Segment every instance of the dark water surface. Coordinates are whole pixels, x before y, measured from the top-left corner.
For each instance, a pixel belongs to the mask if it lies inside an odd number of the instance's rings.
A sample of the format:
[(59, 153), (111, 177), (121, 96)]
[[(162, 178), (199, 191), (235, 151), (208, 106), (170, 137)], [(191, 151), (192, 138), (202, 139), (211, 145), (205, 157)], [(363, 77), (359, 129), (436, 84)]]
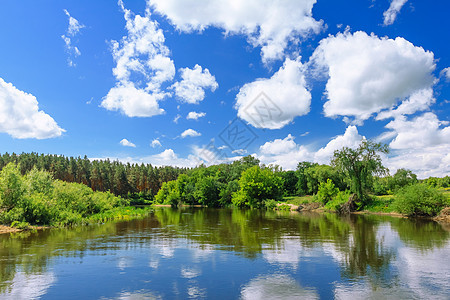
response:
[(249, 299), (413, 299), (450, 299), (450, 233), (434, 222), (378, 216), (356, 216), (342, 217), (332, 214), (280, 213), (251, 210), (204, 209), (198, 208), (174, 210), (169, 208), (157, 208), (146, 219), (92, 226), (83, 226), (70, 229), (56, 229), (7, 235), (0, 235), (0, 299)]

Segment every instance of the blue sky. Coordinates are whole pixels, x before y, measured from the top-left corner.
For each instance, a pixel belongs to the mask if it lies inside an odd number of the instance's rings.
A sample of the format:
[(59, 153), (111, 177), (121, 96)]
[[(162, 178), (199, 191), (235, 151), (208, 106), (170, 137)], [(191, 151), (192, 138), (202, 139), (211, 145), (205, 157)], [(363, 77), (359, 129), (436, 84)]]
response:
[(382, 159), (393, 174), (397, 168), (409, 168), (421, 177), (449, 175), (450, 171), (450, 129), (449, 125), (450, 71), (448, 21), (446, 17), (450, 7), (447, 1), (385, 0), (334, 1), (330, 0), (238, 1), (215, 0), (202, 4), (197, 1), (156, 0), (124, 1), (23, 1), (3, 0), (0, 6), (0, 152), (31, 152), (107, 158), (164, 165), (194, 166), (201, 162), (207, 164), (229, 161), (251, 153), (264, 163), (281, 165), (285, 169), (293, 169), (300, 160), (328, 163), (333, 151), (344, 146), (355, 147), (363, 137), (389, 144), (392, 152)]

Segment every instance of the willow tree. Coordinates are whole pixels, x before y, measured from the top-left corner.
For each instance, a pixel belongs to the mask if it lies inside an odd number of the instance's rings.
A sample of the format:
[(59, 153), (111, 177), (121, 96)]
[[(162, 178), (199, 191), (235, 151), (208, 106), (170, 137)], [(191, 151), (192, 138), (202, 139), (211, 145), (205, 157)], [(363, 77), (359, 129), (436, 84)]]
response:
[(357, 195), (358, 199), (363, 206), (368, 200), (367, 192), (371, 189), (373, 182), (373, 176), (377, 175), (379, 176), (387, 173), (387, 169), (382, 164), (380, 153), (388, 154), (389, 150), (387, 146), (380, 143), (376, 143), (372, 141), (364, 139), (356, 149), (345, 147), (340, 150), (335, 150), (331, 164), (346, 176), (350, 183), (350, 187), (352, 192)]

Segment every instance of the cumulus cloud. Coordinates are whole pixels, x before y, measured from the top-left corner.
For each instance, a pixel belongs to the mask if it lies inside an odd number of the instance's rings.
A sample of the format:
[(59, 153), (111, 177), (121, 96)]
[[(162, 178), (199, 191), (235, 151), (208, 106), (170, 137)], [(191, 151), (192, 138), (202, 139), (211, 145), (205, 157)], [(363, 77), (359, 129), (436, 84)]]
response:
[(152, 20), (150, 11), (147, 7), (145, 16), (135, 15), (129, 10), (125, 8), (122, 1), (120, 0), (119, 4), (124, 14), (128, 35), (123, 37), (121, 42), (112, 41), (112, 52), (116, 65), (112, 71), (116, 79), (116, 84), (103, 99), (101, 106), (109, 110), (116, 110), (121, 112), (130, 117), (148, 117), (161, 114), (165, 111), (159, 107), (158, 102), (168, 97), (171, 94), (161, 88), (165, 82), (172, 80), (175, 74), (175, 67), (173, 61), (169, 58), (170, 51), (165, 45), (165, 38), (163, 32), (158, 26), (157, 22)]
[(206, 113), (202, 112), (199, 113), (195, 112), (189, 112), (186, 118), (187, 119), (197, 120), (202, 117), (206, 116)]
[(387, 124), (386, 128), (394, 130), (397, 134), (397, 135), (390, 144), (390, 148), (397, 149), (422, 148), (428, 146), (438, 145), (444, 143), (450, 143), (450, 126), (440, 129), (440, 126), (448, 124), (447, 122), (441, 122), (434, 113), (428, 112), (409, 121), (403, 116), (396, 119)]
[(423, 89), (413, 93), (410, 97), (402, 102), (399, 106), (395, 108), (391, 108), (390, 110), (380, 112), (375, 119), (379, 120), (398, 117), (404, 115), (414, 114), (415, 112), (427, 110), (436, 100), (433, 95), (433, 91), (431, 87), (426, 89)]
[(294, 140), (294, 138), (290, 133), (285, 139), (277, 139), (267, 142), (260, 147), (258, 157), (264, 164), (275, 164), (279, 165), (284, 169), (295, 169), (298, 163), (302, 161), (308, 161), (323, 164), (329, 164), (335, 150), (341, 149), (344, 147), (356, 148), (365, 137), (364, 137), (359, 134), (356, 126), (348, 126), (344, 134), (336, 136), (327, 143), (327, 145), (316, 151), (311, 150), (311, 148), (307, 146), (297, 144)]
[(184, 131), (181, 135), (182, 138), (191, 137), (196, 137), (201, 136), (201, 133), (198, 132), (192, 129), (188, 129)]
[(386, 159), (386, 163), (391, 173), (400, 168), (410, 169), (421, 178), (425, 178), (431, 176), (445, 176), (449, 174), (450, 170), (450, 127), (447, 122), (440, 121), (434, 113), (429, 112), (409, 120), (404, 116), (398, 117), (385, 126), (391, 130), (385, 134), (390, 134), (393, 138), (389, 145), (393, 152), (391, 156)]
[(314, 53), (311, 60), (319, 71), (327, 71), (329, 78), (326, 85), (326, 95), (328, 100), (324, 105), (324, 112), (327, 117), (347, 116), (354, 117), (357, 123), (367, 119), (373, 114), (386, 109), (392, 109), (397, 103), (406, 99), (407, 103), (399, 110), (404, 110), (410, 113), (417, 109), (422, 110), (425, 104), (433, 102), (431, 90), (434, 80), (432, 73), (435, 68), (434, 54), (416, 46), (401, 37), (394, 39), (382, 38), (359, 31), (352, 34), (348, 32), (343, 33), (323, 39)]
[(135, 148), (136, 146), (135, 144), (131, 142), (126, 139), (122, 139), (120, 142), (120, 143), (122, 146), (131, 147)]
[(326, 146), (320, 149), (315, 153), (315, 157), (314, 161), (323, 164), (329, 164), (332, 157), (334, 153), (334, 151), (342, 149), (344, 147), (357, 148), (361, 142), (365, 137), (360, 135), (358, 131), (356, 126), (348, 126), (344, 134), (345, 135), (340, 135), (331, 140)]
[(260, 147), (259, 152), (257, 156), (260, 161), (265, 164), (275, 164), (280, 166), (284, 169), (288, 169), (292, 170), (296, 168), (298, 162), (305, 161), (313, 161), (314, 157), (314, 153), (304, 146), (295, 143), (294, 138), (290, 133), (286, 138), (282, 139), (276, 139), (272, 141), (267, 142)]
[(216, 27), (224, 30), (226, 34), (241, 34), (246, 35), (250, 44), (254, 47), (261, 47), (261, 54), (264, 62), (283, 58), (285, 49), (290, 41), (294, 41), (300, 37), (304, 38), (310, 34), (320, 32), (323, 23), (312, 18), (312, 9), (317, 0), (289, 0), (285, 1), (257, 0), (240, 1), (236, 0), (216, 0), (205, 2), (193, 0), (181, 1), (173, 0), (149, 0), (157, 12), (167, 17), (176, 28), (184, 32), (201, 31), (209, 27)]
[(180, 69), (182, 81), (176, 82), (173, 86), (174, 91), (175, 89), (175, 94), (184, 102), (192, 104), (199, 104), (205, 97), (205, 89), (209, 89), (214, 92), (218, 86), (214, 76), (210, 74), (209, 70), (205, 68), (204, 70), (197, 63), (193, 69), (185, 68)]
[(150, 144), (152, 148), (161, 147), (162, 145), (158, 138), (153, 140), (152, 140), (151, 144)]
[(158, 154), (147, 157), (141, 160), (145, 161), (152, 164), (152, 165), (159, 166), (169, 166), (190, 167), (195, 167), (197, 164), (197, 162), (190, 154), (188, 158), (181, 158), (171, 149), (167, 149), (162, 152)]
[(68, 65), (71, 66), (75, 66), (74, 59), (75, 58), (81, 55), (81, 53), (77, 46), (74, 46), (72, 42), (72, 38), (73, 38), (79, 33), (81, 29), (85, 27), (83, 24), (79, 23), (79, 21), (71, 16), (69, 12), (65, 9), (64, 8), (64, 13), (66, 14), (69, 19), (69, 23), (68, 28), (66, 32), (66, 34), (61, 36), (65, 44), (66, 50), (69, 55), (68, 60)]
[(391, 25), (394, 23), (397, 16), (401, 9), (408, 0), (391, 0), (391, 2), (389, 8), (383, 13), (384, 19), (384, 25)]
[(8, 134), (15, 138), (23, 139), (28, 138), (44, 139), (57, 137), (62, 135), (65, 130), (59, 127), (53, 118), (41, 110), (39, 110), (38, 102), (35, 96), (24, 92), (18, 89), (10, 83), (5, 82), (1, 77), (0, 80), (0, 131)]
[(142, 89), (135, 87), (133, 83), (129, 82), (129, 83), (119, 85), (111, 89), (100, 105), (108, 110), (119, 110), (129, 117), (146, 117), (163, 114), (164, 110), (159, 107), (158, 101), (164, 99), (164, 94), (158, 93), (149, 93)]
[(304, 67), (299, 58), (296, 60), (286, 59), (282, 67), (269, 79), (258, 79), (253, 82), (245, 84), (240, 90), (236, 98), (236, 102), (235, 107), (238, 111), (238, 116), (252, 125), (258, 128), (279, 129), (292, 122), (295, 117), (304, 115), (310, 112), (311, 95), (307, 88), (304, 73)]

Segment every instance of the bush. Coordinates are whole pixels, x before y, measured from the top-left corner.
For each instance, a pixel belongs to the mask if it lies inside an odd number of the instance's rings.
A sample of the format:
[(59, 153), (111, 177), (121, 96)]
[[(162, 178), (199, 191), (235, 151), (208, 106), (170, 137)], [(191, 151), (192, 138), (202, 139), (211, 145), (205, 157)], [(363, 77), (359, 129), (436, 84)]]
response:
[(30, 225), (28, 222), (24, 222), (14, 221), (13, 223), (12, 221), (11, 227), (19, 229), (28, 229)]
[(436, 216), (446, 204), (448, 205), (446, 197), (436, 189), (424, 184), (416, 184), (414, 185), (406, 186), (398, 190), (394, 197), (395, 199), (393, 205), (398, 212), (411, 216)]
[(282, 198), (283, 179), (269, 169), (263, 169), (258, 166), (253, 166), (243, 172), (239, 181), (239, 191), (233, 194), (232, 201), (233, 205), (240, 207), (247, 206), (253, 208), (263, 208), (265, 199), (273, 199), (278, 200)]
[(348, 190), (343, 192), (342, 191), (338, 191), (338, 192), (331, 201), (327, 202), (325, 206), (325, 208), (331, 211), (338, 211), (341, 209), (342, 205), (348, 202), (351, 194), (352, 193)]
[(327, 182), (321, 182), (317, 193), (317, 198), (321, 203), (325, 205), (326, 203), (330, 201), (339, 193), (339, 189), (335, 187), (335, 186), (331, 179), (327, 179)]
[(280, 205), (275, 208), (279, 211), (291, 211), (291, 206), (286, 204), (282, 204)]
[(270, 199), (265, 201), (265, 206), (267, 210), (274, 210), (277, 206), (278, 201), (277, 203), (277, 201), (273, 199)]

